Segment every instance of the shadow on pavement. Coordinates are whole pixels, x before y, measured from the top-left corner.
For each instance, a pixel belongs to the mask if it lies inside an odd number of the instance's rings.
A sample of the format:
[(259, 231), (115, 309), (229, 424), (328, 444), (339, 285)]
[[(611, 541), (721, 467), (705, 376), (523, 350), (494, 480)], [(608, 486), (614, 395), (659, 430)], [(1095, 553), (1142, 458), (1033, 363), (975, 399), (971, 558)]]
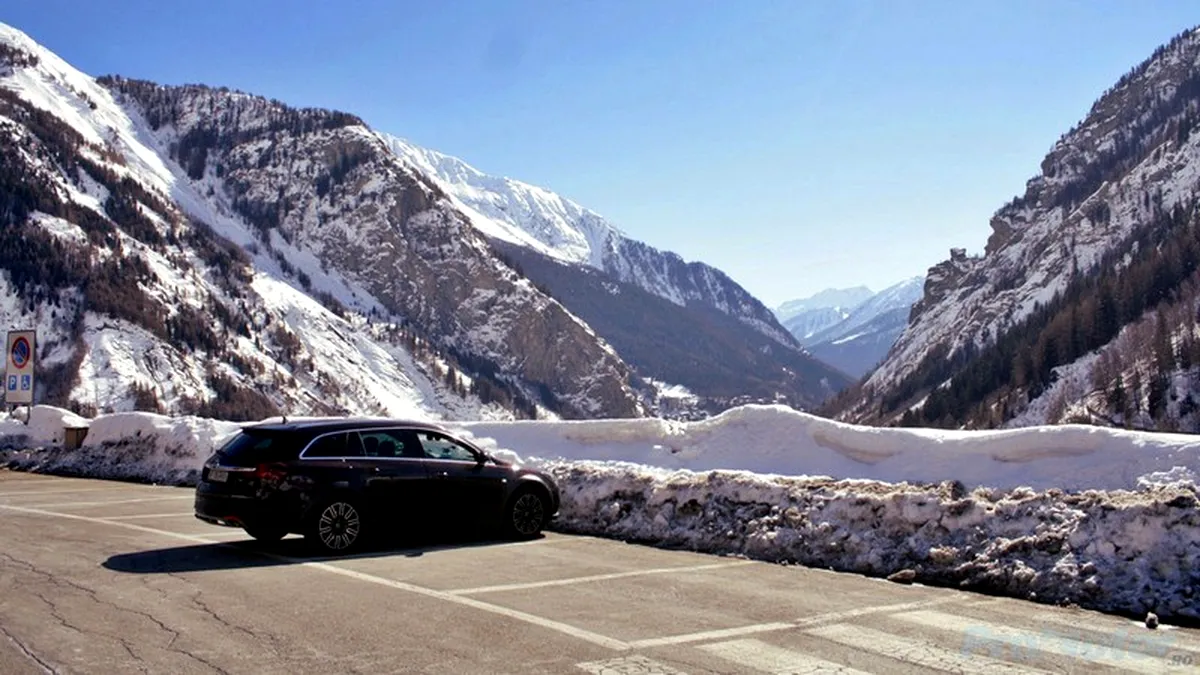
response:
[(441, 551), (490, 546), (512, 542), (506, 540), (470, 535), (457, 534), (370, 544), (351, 553), (340, 555), (324, 555), (312, 544), (301, 538), (289, 538), (275, 543), (264, 543), (249, 539), (241, 541), (219, 542), (165, 548), (113, 555), (103, 563), (103, 567), (120, 572), (139, 574), (158, 574), (224, 570), (291, 565), (313, 562), (327, 562), (379, 558), (414, 558)]

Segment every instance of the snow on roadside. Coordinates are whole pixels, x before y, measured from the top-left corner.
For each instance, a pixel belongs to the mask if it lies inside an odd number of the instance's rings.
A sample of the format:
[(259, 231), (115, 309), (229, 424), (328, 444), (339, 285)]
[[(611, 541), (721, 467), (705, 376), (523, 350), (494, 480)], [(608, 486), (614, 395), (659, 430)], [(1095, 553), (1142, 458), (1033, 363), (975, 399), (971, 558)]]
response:
[(542, 464), (559, 482), (564, 500), (556, 528), (570, 532), (878, 576), (911, 570), (918, 582), (1141, 616), (1150, 610), (1170, 620), (1200, 621), (1200, 524), (1200, 499), (1195, 487), (1180, 484), (1139, 493), (1125, 491), (1068, 493), (1022, 488), (1010, 491), (981, 488), (969, 492), (960, 484), (919, 485), (775, 476), (726, 471), (672, 471), (609, 462), (551, 462)]
[[(1196, 443), (1185, 437), (1072, 427), (1041, 428), (1000, 432), (962, 432), (853, 428), (777, 407), (738, 408), (714, 419), (688, 424), (659, 420), (459, 424), (501, 455), (514, 459), (518, 448), (528, 463), (553, 473), (563, 493), (558, 530), (880, 576), (907, 571), (916, 581), (1136, 615), (1152, 611), (1167, 620), (1200, 622), (1200, 491), (1197, 487)], [(196, 418), (122, 412), (85, 421), (59, 409), (37, 406), (29, 425), (0, 415), (0, 465), (33, 471), (191, 485), (211, 451), (243, 425)], [(62, 424), (90, 426), (84, 449), (66, 452), (62, 446)], [(711, 466), (720, 463), (783, 467), (770, 474)], [(783, 474), (798, 466), (810, 474), (836, 468), (839, 479)], [(1079, 470), (1076, 491), (1053, 487)], [(958, 475), (978, 479), (978, 487), (958, 478), (932, 478)], [(900, 476), (923, 472), (931, 478), (912, 480)], [(1026, 478), (1035, 486), (1003, 485)], [(691, 467), (646, 465), (658, 461)], [(886, 482), (863, 473), (892, 476)], [(987, 471), (998, 477), (989, 485)]]
[(924, 482), (959, 481), (971, 488), (982, 486), (1001, 488), (1031, 487), (1038, 490), (1137, 489), (1142, 477), (1172, 475), (1182, 479), (1200, 474), (1200, 437), (1180, 434), (1147, 433), (1078, 425), (1051, 426), (995, 431), (962, 431), (861, 427), (801, 413), (784, 406), (742, 406), (701, 422), (683, 423), (656, 419), (543, 422), (465, 422), (452, 425), (472, 435), (485, 447), (510, 450), (525, 458), (620, 461), (674, 469), (706, 470), (728, 469), (802, 476), (826, 476), (893, 482)]
[[(163, 484), (192, 485), (197, 480), (202, 462), (222, 443), (245, 425), (196, 417), (173, 417), (141, 412), (108, 414), (89, 421), (64, 410), (47, 406), (35, 406), (29, 426), (15, 419), (0, 419), (0, 450), (9, 449), (7, 461), (0, 453), (0, 463), (15, 469), (98, 478), (131, 479)], [(74, 451), (63, 448), (63, 422), (71, 426), (88, 427), (83, 447)]]

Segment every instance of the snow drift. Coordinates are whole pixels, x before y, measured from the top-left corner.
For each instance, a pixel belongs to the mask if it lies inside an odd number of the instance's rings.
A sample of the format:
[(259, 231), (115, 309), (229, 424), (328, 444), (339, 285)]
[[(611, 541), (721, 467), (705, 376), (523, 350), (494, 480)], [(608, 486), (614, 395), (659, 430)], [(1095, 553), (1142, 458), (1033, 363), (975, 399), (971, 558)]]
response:
[[(639, 420), (560, 422), (459, 423), (459, 429), (490, 449), (551, 471), (561, 485), (564, 503), (555, 528), (566, 531), (883, 577), (899, 573), (912, 580), (1127, 614), (1153, 611), (1166, 620), (1200, 622), (1200, 491), (1200, 446), (1192, 437), (1083, 427), (1046, 427), (996, 432), (963, 432), (861, 428), (808, 416), (783, 407), (749, 406), (697, 423)], [(186, 485), (194, 483), (203, 460), (241, 425), (195, 418), (172, 418), (142, 413), (111, 414), (94, 419), (82, 450), (63, 449), (61, 424), (88, 423), (58, 409), (36, 407), (29, 424), (0, 418), (0, 458), (13, 468)]]
[(544, 422), (477, 422), (457, 424), (486, 446), (513, 450), (520, 455), (551, 459), (622, 461), (674, 469), (708, 470), (731, 469), (798, 476), (825, 476), (895, 482), (926, 482), (959, 481), (971, 488), (982, 486), (1007, 489), (1029, 487), (1040, 490), (1135, 489), (1144, 484), (1195, 480), (1200, 474), (1200, 437), (1180, 434), (1145, 433), (1078, 425), (1037, 427), (997, 431), (958, 431), (864, 427), (832, 421), (779, 406), (744, 406), (703, 421), (688, 424), (657, 419)]

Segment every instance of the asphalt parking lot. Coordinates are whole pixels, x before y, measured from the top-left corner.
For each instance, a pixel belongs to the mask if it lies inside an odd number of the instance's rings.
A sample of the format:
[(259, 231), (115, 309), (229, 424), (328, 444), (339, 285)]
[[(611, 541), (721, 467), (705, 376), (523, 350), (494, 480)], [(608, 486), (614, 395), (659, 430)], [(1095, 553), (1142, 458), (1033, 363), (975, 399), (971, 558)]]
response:
[(192, 490), (0, 471), (0, 673), (331, 673), (335, 672), (520, 673), (692, 673), (1143, 672), (1200, 672), (1200, 631), (1169, 628), (1153, 631), (1121, 617), (935, 588), (904, 586), (848, 574), (759, 563), (552, 533), (536, 541), (515, 543), (460, 540), (396, 544), (341, 558), (317, 557), (296, 537), (269, 546), (250, 541), (241, 531), (208, 526), (191, 515)]

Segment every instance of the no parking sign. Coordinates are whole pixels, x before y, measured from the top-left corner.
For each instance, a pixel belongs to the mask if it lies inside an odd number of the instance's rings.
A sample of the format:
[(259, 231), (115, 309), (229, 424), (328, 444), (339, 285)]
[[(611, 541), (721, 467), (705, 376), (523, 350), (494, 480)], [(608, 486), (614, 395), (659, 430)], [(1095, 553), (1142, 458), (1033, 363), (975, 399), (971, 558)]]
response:
[(6, 366), (4, 378), (5, 403), (12, 405), (32, 405), (33, 401), (36, 332), (31, 330), (24, 331), (9, 331), (6, 352)]

